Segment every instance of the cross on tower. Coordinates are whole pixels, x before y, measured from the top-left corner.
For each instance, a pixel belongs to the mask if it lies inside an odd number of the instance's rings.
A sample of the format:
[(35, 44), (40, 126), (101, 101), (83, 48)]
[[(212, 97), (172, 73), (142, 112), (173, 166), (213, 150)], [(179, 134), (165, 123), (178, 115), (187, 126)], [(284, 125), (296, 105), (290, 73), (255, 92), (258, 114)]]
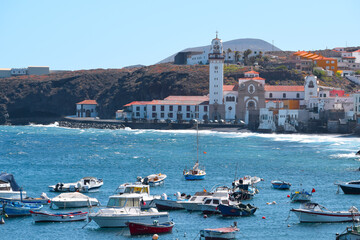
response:
[(216, 38), (218, 38), (218, 31), (216, 31)]

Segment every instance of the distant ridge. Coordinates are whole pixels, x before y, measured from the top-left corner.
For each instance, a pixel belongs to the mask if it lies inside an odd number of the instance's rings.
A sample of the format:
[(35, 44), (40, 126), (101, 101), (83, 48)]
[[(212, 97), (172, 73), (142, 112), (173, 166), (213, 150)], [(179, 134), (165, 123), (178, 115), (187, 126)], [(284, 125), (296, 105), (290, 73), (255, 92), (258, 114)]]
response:
[[(223, 43), (223, 47), (225, 52), (229, 47), (232, 51), (244, 51), (248, 49), (265, 52), (268, 51), (282, 51), (282, 50), (263, 40), (259, 39), (247, 38), (243, 38), (245, 39), (237, 39), (224, 42)], [(210, 44), (205, 46), (195, 47), (191, 48), (187, 48), (179, 52), (194, 51), (203, 51), (210, 48)], [(163, 63), (174, 62), (174, 58), (177, 53), (176, 53), (159, 62), (159, 63)]]

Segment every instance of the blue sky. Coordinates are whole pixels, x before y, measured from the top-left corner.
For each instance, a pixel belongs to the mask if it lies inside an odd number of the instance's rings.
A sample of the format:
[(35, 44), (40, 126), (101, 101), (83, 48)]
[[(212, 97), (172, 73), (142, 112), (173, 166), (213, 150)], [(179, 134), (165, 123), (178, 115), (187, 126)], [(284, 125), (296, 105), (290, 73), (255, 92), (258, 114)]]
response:
[(266, 0), (250, 1), (235, 0), (231, 1), (208, 1), (132, 0), (61, 0), (32, 1), (0, 0), (0, 25), (2, 33), (0, 39), (0, 68), (36, 66), (49, 66), (53, 70), (66, 69), (70, 70), (104, 68), (119, 68), (130, 65), (138, 64), (151, 65), (185, 48), (208, 45), (215, 34), (215, 30), (219, 31), (219, 37), (226, 41), (241, 38), (258, 38), (267, 41), (284, 50), (311, 50), (346, 46), (360, 46), (360, 1), (354, 0), (332, 1), (333, 0), (315, 1)]

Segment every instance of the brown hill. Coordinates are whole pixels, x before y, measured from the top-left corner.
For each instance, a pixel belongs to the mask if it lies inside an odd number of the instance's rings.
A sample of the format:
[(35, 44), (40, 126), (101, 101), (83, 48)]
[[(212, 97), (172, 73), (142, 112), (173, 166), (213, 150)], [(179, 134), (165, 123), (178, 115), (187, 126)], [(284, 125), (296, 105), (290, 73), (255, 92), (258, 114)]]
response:
[[(208, 66), (197, 65), (193, 66), (183, 66), (168, 64), (159, 64), (151, 66), (129, 69), (102, 69), (59, 73), (41, 76), (21, 76), (4, 79), (0, 79), (0, 123), (4, 124), (6, 120), (12, 123), (25, 123), (33, 121), (59, 119), (64, 116), (75, 114), (76, 103), (86, 99), (96, 99), (99, 105), (99, 114), (101, 118), (114, 118), (116, 110), (121, 109), (123, 105), (134, 100), (144, 100), (161, 99), (171, 95), (206, 95), (208, 91)], [(267, 70), (260, 71), (261, 76), (265, 78), (268, 84), (303, 84), (303, 77), (300, 73), (279, 69), (277, 70)], [(225, 69), (225, 83), (230, 84), (235, 83), (237, 78), (243, 77), (244, 69), (228, 65)], [(340, 82), (346, 87), (352, 88), (349, 82)], [(340, 85), (336, 81), (328, 84)]]

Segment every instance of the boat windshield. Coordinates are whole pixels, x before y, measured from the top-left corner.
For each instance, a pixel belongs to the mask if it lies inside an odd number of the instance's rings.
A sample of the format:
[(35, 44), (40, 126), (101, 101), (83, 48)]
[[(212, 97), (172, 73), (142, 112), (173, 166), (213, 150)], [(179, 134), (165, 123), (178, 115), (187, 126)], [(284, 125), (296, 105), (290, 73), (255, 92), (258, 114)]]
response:
[(123, 193), (148, 193), (148, 191), (147, 187), (143, 187), (139, 186), (141, 187), (126, 187)]
[(124, 198), (110, 198), (107, 205), (108, 208), (120, 208), (125, 206), (126, 199)]
[(138, 209), (139, 205), (140, 207), (139, 200), (138, 198), (128, 198), (126, 202), (125, 208), (126, 207), (137, 207)]

